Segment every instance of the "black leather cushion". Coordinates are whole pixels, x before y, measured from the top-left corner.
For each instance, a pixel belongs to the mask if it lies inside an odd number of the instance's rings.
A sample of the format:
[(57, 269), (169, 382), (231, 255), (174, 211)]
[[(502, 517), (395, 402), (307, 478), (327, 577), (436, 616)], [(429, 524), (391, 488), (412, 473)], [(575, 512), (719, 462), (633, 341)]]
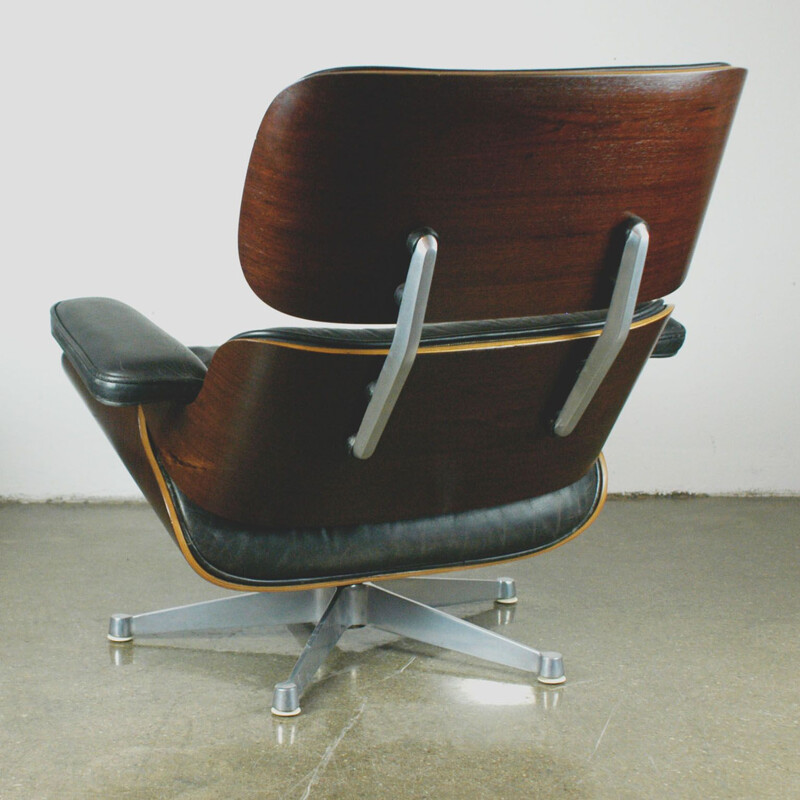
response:
[[(533, 317), (427, 324), (423, 326), (421, 342), (427, 345), (453, 345), (476, 341), (492, 342), (551, 335), (564, 335), (598, 328), (605, 321), (606, 311), (594, 311)], [(247, 332), (237, 335), (235, 339), (254, 338), (312, 346), (345, 346), (349, 349), (377, 349), (389, 347), (395, 330), (393, 326), (378, 328), (274, 328)], [(635, 309), (634, 321), (647, 318), (661, 311), (665, 304), (660, 299), (642, 304)]]
[(661, 334), (651, 355), (652, 358), (662, 358), (674, 356), (680, 350), (684, 343), (686, 334), (686, 329), (681, 323), (674, 319), (670, 318)]
[[(421, 342), (427, 345), (451, 345), (478, 339), (483, 342), (508, 340), (533, 336), (559, 335), (597, 328), (605, 318), (605, 311), (597, 311), (536, 317), (423, 325)], [(311, 346), (346, 346), (351, 349), (378, 349), (390, 346), (394, 330), (392, 326), (381, 328), (303, 328), (285, 327), (250, 331), (237, 335), (235, 339), (251, 338)], [(651, 357), (669, 357), (677, 353), (684, 341), (685, 327), (670, 317)], [(664, 307), (663, 301), (658, 300), (638, 305), (633, 321), (644, 319), (660, 312)], [(216, 347), (194, 346), (190, 349), (209, 366)]]
[(108, 298), (81, 298), (59, 302), (51, 308), (51, 329), (53, 335), (93, 396), (101, 402), (110, 405), (127, 405), (167, 400), (190, 402), (200, 390), (207, 370), (205, 364), (189, 349), (128, 305)]
[(535, 553), (566, 539), (586, 523), (602, 499), (604, 474), (598, 461), (586, 475), (574, 484), (547, 495), (496, 507), (427, 518), (366, 525), (293, 529), (245, 527), (204, 511), (181, 493), (162, 469), (188, 546), (200, 567), (217, 578), (244, 586), (293, 586), (330, 581), (357, 581), (373, 576), (479, 565)]
[(189, 348), (207, 367), (209, 366), (214, 354), (218, 348), (215, 346), (190, 346)]

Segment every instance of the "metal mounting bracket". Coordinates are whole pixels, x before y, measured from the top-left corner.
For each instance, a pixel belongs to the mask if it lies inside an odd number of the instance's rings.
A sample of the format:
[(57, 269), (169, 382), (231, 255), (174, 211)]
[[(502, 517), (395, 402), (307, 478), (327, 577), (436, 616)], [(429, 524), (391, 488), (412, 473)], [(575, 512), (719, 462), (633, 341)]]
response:
[(401, 297), (398, 317), (390, 349), (377, 381), (371, 387), (371, 397), (358, 430), (348, 441), (352, 455), (360, 459), (367, 459), (373, 454), (416, 357), (422, 330), (437, 253), (438, 241), (436, 233), (426, 228), (412, 233), (408, 239), (411, 258), (405, 283), (399, 293)]
[(615, 285), (603, 330), (595, 344), (554, 424), (554, 431), (557, 436), (566, 437), (573, 431), (614, 362), (628, 336), (634, 312), (649, 242), (649, 234), (646, 222), (634, 217), (628, 229)]

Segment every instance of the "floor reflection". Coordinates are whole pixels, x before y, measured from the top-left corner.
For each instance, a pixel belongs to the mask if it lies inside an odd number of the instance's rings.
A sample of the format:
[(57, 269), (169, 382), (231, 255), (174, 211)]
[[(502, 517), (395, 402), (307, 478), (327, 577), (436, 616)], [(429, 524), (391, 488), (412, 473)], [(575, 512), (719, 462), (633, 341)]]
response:
[(485, 706), (531, 706), (540, 708), (545, 711), (555, 709), (561, 701), (563, 691), (560, 687), (552, 688), (482, 679), (454, 677), (446, 683), (448, 693), (455, 701)]

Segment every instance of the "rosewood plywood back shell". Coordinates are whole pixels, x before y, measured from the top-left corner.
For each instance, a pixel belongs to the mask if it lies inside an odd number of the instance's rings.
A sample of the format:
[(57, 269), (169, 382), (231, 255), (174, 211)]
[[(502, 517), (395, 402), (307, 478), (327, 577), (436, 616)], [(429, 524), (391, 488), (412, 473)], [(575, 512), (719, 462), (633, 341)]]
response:
[(619, 252), (612, 235), (631, 214), (643, 218), (650, 226), (651, 244), (638, 300), (654, 299), (674, 291), (685, 276), (746, 71), (717, 64), (694, 68), (544, 72), (446, 72), (375, 69), (329, 71), (313, 75), (286, 89), (267, 110), (253, 149), (242, 202), (239, 239), (241, 262), (246, 278), (259, 297), (277, 309), (303, 318), (354, 323), (394, 323), (398, 312), (392, 296), (407, 271), (406, 235), (423, 225), (438, 231), (440, 247), (426, 318), (430, 322), (545, 314), (607, 308)]
[(368, 399), (364, 388), (378, 376), (386, 354), (379, 351), (353, 352), (344, 345), (331, 349), (292, 345), (266, 339), (234, 339), (222, 345), (216, 353), (199, 396), (191, 405), (148, 406), (145, 416), (162, 465), (181, 490), (202, 507), (230, 520), (273, 527), (354, 524), (423, 517), (492, 506), (541, 495), (577, 481), (591, 468), (666, 320), (667, 309), (634, 326), (620, 355), (573, 434), (565, 438), (552, 436), (552, 422), (599, 333), (532, 340), (512, 346), (421, 349), (374, 455), (363, 462), (348, 453), (347, 439), (357, 428)]
[[(438, 232), (439, 245), (426, 322), (523, 317), (607, 308), (620, 256), (619, 233), (632, 215), (647, 221), (650, 242), (639, 301), (672, 293), (685, 275), (745, 74), (743, 70), (717, 65), (697, 68), (485, 73), (367, 69), (314, 74), (283, 92), (267, 111), (254, 146), (243, 197), (239, 238), (242, 267), (253, 290), (270, 305), (296, 316), (349, 323), (390, 323), (396, 321), (395, 291), (408, 272), (407, 235), (424, 225)], [(387, 353), (379, 348), (351, 349), (347, 335), (326, 336), (324, 346), (309, 344), (305, 336), (244, 335), (217, 349), (198, 397), (190, 404), (152, 404), (143, 411), (161, 466), (188, 497), (204, 509), (238, 522), (288, 528), (381, 522), (491, 507), (545, 494), (577, 481), (591, 468), (670, 313), (655, 305), (638, 320), (574, 431), (567, 437), (553, 435), (553, 423), (603, 327), (601, 322), (562, 335), (536, 334), (511, 344), (481, 335), (463, 346), (421, 347), (374, 455), (362, 461), (347, 450), (368, 403), (367, 387), (379, 374)]]

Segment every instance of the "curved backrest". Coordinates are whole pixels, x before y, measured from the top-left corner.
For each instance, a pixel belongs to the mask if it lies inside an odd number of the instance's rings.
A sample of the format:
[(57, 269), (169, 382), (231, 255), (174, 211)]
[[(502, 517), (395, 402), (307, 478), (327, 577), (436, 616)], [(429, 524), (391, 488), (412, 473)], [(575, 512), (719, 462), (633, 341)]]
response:
[(654, 299), (676, 290), (685, 276), (746, 71), (726, 65), (692, 67), (510, 72), (349, 69), (315, 73), (283, 91), (266, 112), (253, 149), (242, 202), (239, 239), (241, 265), (254, 292), (271, 306), (299, 317), (350, 323), (393, 323), (398, 315), (393, 296), (408, 267), (406, 235), (424, 225), (440, 235), (439, 254), (426, 317), (429, 322), (512, 317), (607, 308), (619, 253), (614, 234), (631, 214), (643, 218), (650, 226), (651, 242), (638, 300)]
[[(435, 516), (541, 496), (577, 481), (590, 469), (667, 320), (670, 309), (648, 302), (573, 428), (554, 436), (554, 426), (605, 327), (600, 313), (586, 330), (586, 314), (563, 314), (607, 307), (621, 255), (616, 236), (634, 214), (648, 222), (650, 243), (638, 300), (652, 299), (675, 290), (685, 274), (745, 73), (722, 65), (693, 68), (512, 73), (346, 70), (315, 74), (283, 92), (264, 118), (253, 152), (243, 199), (239, 246), (246, 277), (259, 296), (282, 311), (305, 317), (346, 322), (395, 322), (395, 288), (405, 279), (409, 258), (404, 242), (411, 231), (427, 225), (439, 233), (438, 256), (426, 314), (428, 322), (481, 321), (472, 325), (430, 325), (374, 455), (363, 461), (348, 444), (360, 425), (389, 351), (364, 330), (358, 345), (350, 332), (280, 334), (268, 331), (234, 338), (217, 349), (198, 397), (190, 404), (151, 404), (144, 411), (162, 466), (180, 490), (202, 508), (230, 520), (293, 530), (312, 525), (350, 525)], [(556, 313), (553, 330), (543, 330), (541, 320), (507, 320)], [(514, 337), (498, 334), (510, 324)]]
[(191, 404), (149, 405), (144, 412), (163, 467), (178, 487), (199, 506), (228, 519), (268, 526), (341, 525), (418, 518), (494, 506), (545, 494), (581, 479), (595, 461), (671, 310), (656, 303), (649, 313), (634, 324), (624, 347), (573, 434), (564, 438), (552, 434), (552, 422), (602, 329), (602, 322), (574, 327), (574, 318), (549, 330), (508, 338), (499, 336), (491, 323), (483, 333), (444, 345), (424, 342), (374, 455), (364, 462), (348, 452), (347, 438), (356, 431), (368, 401), (367, 386), (377, 378), (389, 349), (384, 346), (355, 346), (347, 331), (316, 343), (299, 329), (293, 337), (274, 335), (270, 331), (234, 338), (217, 349), (198, 398)]

